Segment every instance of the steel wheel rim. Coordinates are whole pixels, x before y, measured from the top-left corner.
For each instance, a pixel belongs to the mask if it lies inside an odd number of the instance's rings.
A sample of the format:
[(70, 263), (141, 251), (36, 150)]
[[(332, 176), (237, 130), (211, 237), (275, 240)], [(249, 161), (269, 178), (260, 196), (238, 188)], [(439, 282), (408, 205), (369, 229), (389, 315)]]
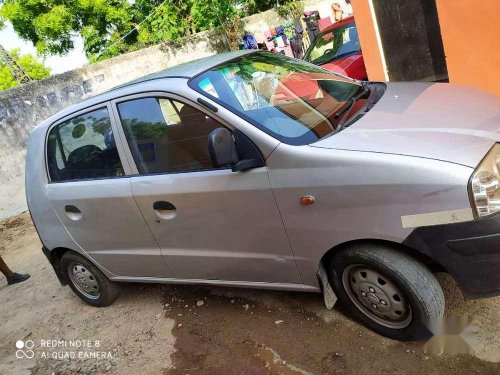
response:
[(98, 299), (101, 295), (101, 291), (100, 286), (96, 278), (90, 270), (85, 266), (76, 262), (72, 262), (68, 267), (68, 273), (71, 280), (76, 289), (86, 297), (90, 299)]
[(343, 272), (342, 279), (343, 286), (349, 298), (360, 311), (369, 318), (379, 324), (388, 328), (395, 329), (402, 329), (407, 327), (412, 321), (412, 310), (405, 293), (389, 278), (380, 272), (369, 266), (360, 264), (354, 264), (346, 267)]

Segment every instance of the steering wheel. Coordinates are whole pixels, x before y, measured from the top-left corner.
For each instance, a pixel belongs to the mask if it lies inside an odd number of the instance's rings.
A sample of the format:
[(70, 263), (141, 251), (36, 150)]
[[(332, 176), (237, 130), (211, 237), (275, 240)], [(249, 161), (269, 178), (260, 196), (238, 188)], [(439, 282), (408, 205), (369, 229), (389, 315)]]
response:
[(325, 49), (323, 56), (333, 52), (333, 48), (331, 48), (326, 50)]

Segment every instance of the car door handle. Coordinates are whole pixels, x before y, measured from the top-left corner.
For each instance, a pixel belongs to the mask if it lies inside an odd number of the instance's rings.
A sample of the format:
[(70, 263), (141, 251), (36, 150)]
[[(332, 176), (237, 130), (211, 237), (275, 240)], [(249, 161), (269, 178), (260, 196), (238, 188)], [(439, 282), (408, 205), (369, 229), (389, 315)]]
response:
[(156, 223), (160, 223), (162, 221), (159, 219), (167, 220), (172, 219), (176, 216), (177, 210), (175, 206), (171, 203), (166, 201), (157, 201), (153, 203), (153, 208), (155, 212), (156, 216), (156, 220), (155, 218)]
[(72, 205), (65, 205), (65, 211), (68, 213), (81, 213), (81, 212), (76, 206)]
[(155, 210), (176, 210), (176, 208), (172, 203), (165, 201), (156, 201), (155, 203), (154, 201), (153, 208)]
[(76, 206), (72, 205), (65, 205), (65, 207), (64, 208), (67, 215), (71, 220), (76, 221), (80, 220), (82, 216), (82, 213)]

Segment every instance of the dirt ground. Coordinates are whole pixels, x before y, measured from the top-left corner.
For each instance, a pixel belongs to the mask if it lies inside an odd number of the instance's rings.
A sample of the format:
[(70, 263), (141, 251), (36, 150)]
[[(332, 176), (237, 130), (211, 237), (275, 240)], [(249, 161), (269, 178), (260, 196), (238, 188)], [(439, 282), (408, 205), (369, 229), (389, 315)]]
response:
[[(278, 292), (208, 287), (161, 285), (126, 285), (120, 297), (108, 308), (94, 308), (84, 304), (66, 287), (62, 287), (40, 249), (41, 245), (26, 213), (0, 223), (0, 254), (14, 270), (29, 272), (32, 277), (25, 283), (9, 286), (0, 278), (0, 374), (71, 374), (75, 373), (148, 374), (364, 374), (382, 373), (425, 374), (463, 373), (500, 374), (500, 297), (466, 302), (453, 282), (447, 275), (438, 275), (446, 294), (448, 314), (455, 316), (467, 314), (475, 318), (478, 328), (478, 341), (474, 355), (425, 354), (420, 343), (402, 343), (383, 338), (349, 319), (338, 305), (330, 312), (323, 307), (321, 296), (316, 294)], [(33, 343), (33, 358), (25, 358), (29, 342)], [(20, 353), (15, 345), (21, 339), (26, 345)]]

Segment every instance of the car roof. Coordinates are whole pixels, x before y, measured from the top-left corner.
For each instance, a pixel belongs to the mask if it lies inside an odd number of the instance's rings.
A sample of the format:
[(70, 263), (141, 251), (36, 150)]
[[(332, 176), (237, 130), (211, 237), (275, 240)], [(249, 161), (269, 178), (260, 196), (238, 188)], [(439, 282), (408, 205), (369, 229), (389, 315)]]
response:
[(225, 62), (229, 61), (244, 55), (259, 52), (255, 50), (241, 50), (239, 51), (225, 52), (177, 65), (139, 78), (120, 85), (71, 105), (60, 111), (54, 114), (41, 123), (35, 128), (44, 127), (51, 123), (71, 114), (105, 101), (111, 100), (119, 96), (129, 88), (134, 85), (154, 80), (173, 78), (191, 79), (199, 74)]
[(347, 17), (330, 25), (326, 27), (322, 30), (320, 32), (321, 34), (326, 32), (331, 31), (335, 29), (345, 25), (354, 21), (354, 17), (355, 16), (351, 15)]
[(205, 71), (210, 69), (218, 65), (244, 55), (256, 52), (255, 50), (241, 50), (239, 51), (225, 52), (203, 58), (180, 64), (164, 70), (144, 76), (113, 88), (110, 91), (138, 83), (156, 79), (169, 78), (183, 78), (190, 79)]

